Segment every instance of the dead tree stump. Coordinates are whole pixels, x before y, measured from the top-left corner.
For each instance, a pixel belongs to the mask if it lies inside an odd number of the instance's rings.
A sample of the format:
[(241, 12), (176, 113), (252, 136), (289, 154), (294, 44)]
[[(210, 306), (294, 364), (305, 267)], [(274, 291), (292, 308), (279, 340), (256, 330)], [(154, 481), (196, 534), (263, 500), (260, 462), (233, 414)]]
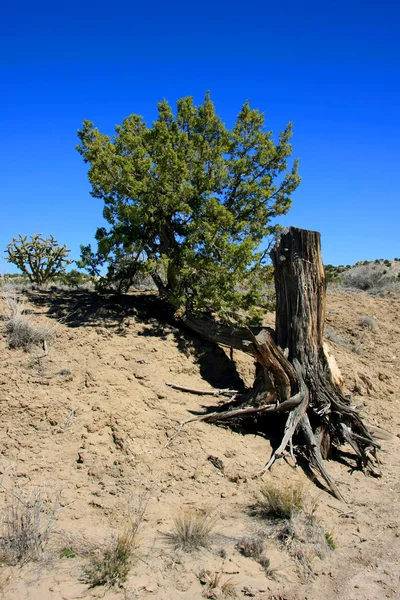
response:
[(252, 391), (239, 397), (212, 413), (200, 416), (202, 420), (217, 422), (241, 419), (262, 415), (271, 415), (284, 412), (288, 415), (282, 437), (282, 442), (273, 453), (264, 470), (268, 469), (285, 451), (288, 445), (292, 448), (292, 440), (295, 433), (301, 434), (305, 452), (311, 467), (318, 471), (336, 497), (342, 500), (342, 495), (325, 468), (324, 461), (332, 444), (339, 445), (348, 442), (357, 454), (362, 469), (378, 476), (376, 450), (379, 446), (348, 398), (344, 396), (340, 386), (334, 375), (331, 362), (323, 341), (326, 300), (326, 281), (321, 255), (319, 233), (292, 227), (282, 233), (271, 253), (275, 274), (276, 300), (276, 325), (274, 338), (267, 330), (263, 330), (256, 336), (248, 329), (237, 329), (201, 323), (187, 316), (185, 321), (190, 327), (209, 339), (251, 353), (258, 363), (257, 375)]

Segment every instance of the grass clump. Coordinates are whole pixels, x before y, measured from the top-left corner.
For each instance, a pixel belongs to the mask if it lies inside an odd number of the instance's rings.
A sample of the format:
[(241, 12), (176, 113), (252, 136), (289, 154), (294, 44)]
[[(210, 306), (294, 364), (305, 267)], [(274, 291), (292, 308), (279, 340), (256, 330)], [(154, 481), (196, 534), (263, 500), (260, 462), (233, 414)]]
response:
[(328, 552), (334, 550), (336, 546), (331, 532), (327, 533), (320, 524), (315, 514), (315, 506), (311, 511), (299, 510), (295, 510), (289, 518), (281, 521), (276, 529), (275, 534), (278, 539), (285, 547), (298, 566), (301, 574), (305, 579), (309, 579), (312, 575), (312, 562), (315, 557), (324, 558)]
[(6, 564), (11, 565), (24, 564), (30, 561), (35, 561), (39, 560), (51, 538), (56, 520), (61, 509), (59, 494), (54, 500), (42, 495), (40, 488), (35, 488), (27, 499), (8, 490), (2, 486), (9, 495), (10, 499), (3, 518), (3, 531), (0, 537), (0, 559)]
[(274, 519), (287, 519), (291, 517), (294, 511), (303, 509), (303, 488), (301, 484), (278, 485), (271, 481), (264, 484), (261, 490), (262, 498), (259, 503), (257, 512), (262, 516)]
[(137, 531), (132, 528), (118, 535), (113, 535), (107, 543), (101, 548), (91, 554), (89, 565), (84, 569), (83, 581), (88, 584), (91, 588), (102, 585), (110, 587), (116, 584), (123, 583), (126, 579), (129, 573), (137, 546)]
[[(137, 551), (139, 546), (138, 537), (139, 530), (145, 515), (149, 500), (149, 496), (147, 492), (144, 493), (140, 488), (136, 507), (128, 506), (127, 517), (129, 521), (129, 525), (119, 534), (113, 535), (100, 546), (91, 544), (82, 552), (89, 557), (89, 561), (83, 572), (82, 581), (86, 583), (92, 588), (98, 586), (104, 586), (111, 587), (114, 585), (123, 583), (127, 578), (131, 567), (137, 555)], [(73, 548), (74, 553), (78, 554)]]
[(48, 329), (34, 325), (28, 318), (23, 315), (19, 316), (13, 317), (6, 322), (5, 332), (6, 330), (8, 346), (13, 349), (16, 348), (23, 348), (26, 352), (30, 350), (32, 346), (38, 345), (42, 345), (52, 339), (52, 332)]
[(223, 597), (228, 598), (237, 597), (236, 587), (231, 578), (223, 580), (223, 574), (220, 572), (213, 572), (203, 569), (198, 576), (200, 583), (205, 586), (202, 596), (209, 599), (217, 599)]
[(248, 536), (241, 538), (237, 544), (236, 543), (236, 548), (243, 556), (257, 560), (261, 557), (264, 551), (264, 541), (262, 536), (257, 535), (255, 536)]
[(215, 523), (215, 519), (210, 510), (192, 509), (188, 509), (181, 512), (174, 520), (174, 531), (168, 535), (171, 542), (175, 549), (180, 549), (186, 552), (191, 552), (203, 547), (208, 548), (211, 542), (212, 533)]
[(377, 324), (374, 318), (370, 316), (364, 316), (359, 319), (359, 326), (363, 328), (364, 329), (372, 331), (376, 331), (378, 328)]
[(44, 345), (53, 338), (51, 329), (36, 326), (26, 315), (25, 307), (18, 297), (15, 288), (6, 284), (1, 288), (1, 295), (3, 302), (4, 310), (2, 316), (5, 323), (5, 332), (7, 336), (7, 340), (9, 348), (21, 348), (28, 352), (33, 345)]
[(275, 574), (276, 570), (271, 568), (270, 559), (265, 554), (265, 546), (263, 536), (259, 534), (251, 536), (246, 536), (240, 539), (235, 548), (245, 557), (251, 558), (260, 564), (263, 568), (267, 577), (273, 578)]

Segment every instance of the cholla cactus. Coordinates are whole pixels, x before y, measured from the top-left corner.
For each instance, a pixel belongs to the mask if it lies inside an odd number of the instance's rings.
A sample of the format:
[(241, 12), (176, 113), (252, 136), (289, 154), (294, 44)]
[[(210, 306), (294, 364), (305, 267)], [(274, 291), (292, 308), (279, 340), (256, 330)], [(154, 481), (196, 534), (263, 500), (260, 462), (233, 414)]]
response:
[(20, 234), (18, 238), (13, 238), (12, 242), (7, 246), (8, 261), (14, 264), (28, 277), (30, 281), (39, 285), (44, 283), (64, 272), (67, 265), (72, 263), (73, 261), (67, 258), (70, 251), (67, 249), (66, 245), (60, 246), (52, 235), (48, 238), (43, 238), (41, 234), (37, 233), (29, 238)]

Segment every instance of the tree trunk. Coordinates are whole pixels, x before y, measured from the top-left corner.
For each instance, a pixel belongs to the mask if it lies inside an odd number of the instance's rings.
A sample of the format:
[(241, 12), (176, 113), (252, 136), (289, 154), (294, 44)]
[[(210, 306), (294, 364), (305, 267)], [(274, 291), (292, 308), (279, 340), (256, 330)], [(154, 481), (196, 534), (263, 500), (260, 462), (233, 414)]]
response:
[(264, 470), (269, 468), (277, 458), (283, 454), (296, 432), (301, 434), (310, 465), (320, 473), (331, 491), (338, 498), (343, 499), (334, 482), (325, 469), (324, 461), (332, 444), (349, 443), (358, 455), (361, 467), (377, 475), (375, 467), (377, 443), (361, 419), (357, 411), (343, 393), (334, 374), (329, 357), (323, 342), (326, 298), (326, 280), (321, 257), (319, 233), (292, 227), (282, 233), (271, 254), (275, 270), (276, 304), (276, 328), (274, 337), (266, 330), (262, 330), (257, 334), (245, 328), (230, 328), (197, 320), (189, 316), (183, 317), (186, 324), (208, 339), (249, 352), (256, 358), (259, 367), (252, 391), (223, 406), (216, 412), (201, 416), (202, 420), (217, 422), (250, 417), (286, 412), (288, 415), (280, 446), (274, 451)]

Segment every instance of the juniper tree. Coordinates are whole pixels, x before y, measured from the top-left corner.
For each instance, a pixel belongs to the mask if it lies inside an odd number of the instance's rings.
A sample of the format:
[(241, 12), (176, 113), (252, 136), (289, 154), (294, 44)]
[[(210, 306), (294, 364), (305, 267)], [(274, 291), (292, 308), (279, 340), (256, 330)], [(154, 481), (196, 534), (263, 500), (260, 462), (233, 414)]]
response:
[[(97, 229), (98, 261), (109, 261), (109, 273), (116, 272), (115, 263), (128, 256), (132, 276), (138, 269), (152, 276), (160, 292), (183, 311), (217, 314), (227, 320), (235, 320), (243, 312), (263, 305), (262, 291), (265, 286), (266, 252), (259, 249), (263, 240), (278, 230), (277, 223), (270, 220), (289, 211), (292, 194), (300, 182), (297, 159), (290, 166), (292, 123), (288, 124), (274, 143), (272, 133), (266, 129), (264, 115), (245, 102), (232, 129), (226, 128), (207, 93), (203, 104), (196, 106), (191, 96), (178, 100), (175, 114), (166, 100), (158, 103), (158, 119), (149, 127), (140, 116), (132, 114), (116, 127), (113, 137), (102, 133), (88, 120), (78, 134), (81, 142), (77, 149), (88, 164), (93, 196), (104, 201), (104, 216), (110, 227)], [(86, 258), (92, 250), (85, 246)]]
[[(262, 295), (266, 268), (266, 253), (259, 250), (267, 235), (277, 232), (276, 217), (288, 211), (293, 193), (300, 181), (295, 160), (289, 168), (291, 123), (282, 131), (276, 143), (264, 126), (264, 116), (245, 102), (232, 129), (224, 125), (207, 94), (203, 104), (196, 108), (191, 97), (179, 100), (175, 115), (166, 100), (158, 104), (158, 119), (149, 128), (137, 114), (129, 116), (111, 137), (99, 132), (91, 122), (85, 121), (79, 135), (81, 143), (78, 149), (88, 164), (93, 196), (104, 200), (104, 216), (110, 227), (97, 230), (98, 256), (85, 246), (82, 260), (92, 267), (96, 261), (109, 263), (111, 273), (118, 272), (118, 264), (125, 259), (123, 272), (128, 280), (138, 269), (151, 274), (160, 291), (177, 309), (184, 323), (207, 339), (252, 354), (258, 366), (253, 387), (213, 411), (191, 418), (225, 423), (252, 418), (257, 420), (257, 431), (266, 430), (275, 414), (287, 413), (281, 443), (273, 452), (264, 470), (285, 453), (287, 445), (292, 450), (295, 433), (302, 442), (311, 467), (319, 473), (332, 493), (342, 500), (342, 495), (323, 463), (332, 445), (350, 444), (356, 453), (361, 468), (379, 476), (376, 453), (379, 445), (351, 402), (342, 392), (340, 375), (324, 341), (323, 332), (325, 316), (326, 284), (318, 233), (294, 228), (282, 232), (271, 254), (274, 266), (277, 301), (275, 334), (264, 328), (258, 332), (248, 327), (226, 326), (226, 321), (240, 321), (240, 315), (263, 304)], [(218, 315), (220, 319), (199, 319), (196, 313)]]

